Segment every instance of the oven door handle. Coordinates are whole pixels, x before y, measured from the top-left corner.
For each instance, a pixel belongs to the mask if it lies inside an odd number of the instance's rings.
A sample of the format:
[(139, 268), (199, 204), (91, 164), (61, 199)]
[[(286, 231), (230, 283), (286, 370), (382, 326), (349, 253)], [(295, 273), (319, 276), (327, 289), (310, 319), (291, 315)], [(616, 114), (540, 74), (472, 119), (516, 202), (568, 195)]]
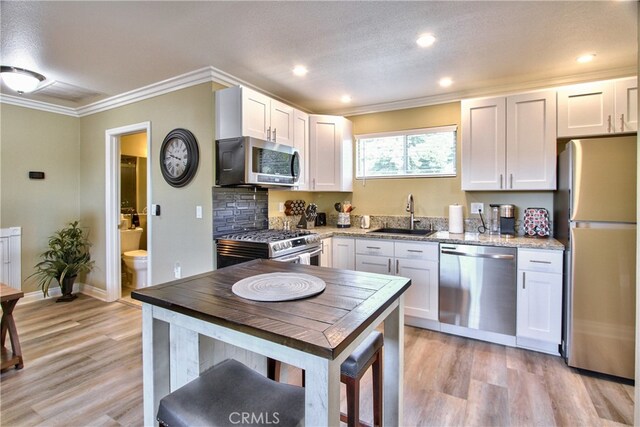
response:
[[(292, 262), (298, 260), (300, 254), (296, 254), (296, 255), (285, 258), (277, 258), (273, 259), (273, 260), (281, 262)], [(310, 253), (309, 254), (310, 258), (320, 254), (322, 252), (322, 248), (320, 246), (320, 248)]]

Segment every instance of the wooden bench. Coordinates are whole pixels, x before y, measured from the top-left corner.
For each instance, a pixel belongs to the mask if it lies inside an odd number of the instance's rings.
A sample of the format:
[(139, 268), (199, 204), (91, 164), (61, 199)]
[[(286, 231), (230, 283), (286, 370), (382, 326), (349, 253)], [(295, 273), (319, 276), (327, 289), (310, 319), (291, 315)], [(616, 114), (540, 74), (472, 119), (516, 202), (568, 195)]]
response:
[[(23, 359), (18, 335), (12, 313), (19, 299), (24, 296), (23, 292), (0, 283), (0, 302), (2, 309), (2, 317), (0, 323), (0, 342), (1, 346), (0, 357), (0, 372), (3, 372), (13, 365), (17, 369), (23, 368)], [(5, 340), (8, 331), (12, 349), (11, 351), (5, 347)]]

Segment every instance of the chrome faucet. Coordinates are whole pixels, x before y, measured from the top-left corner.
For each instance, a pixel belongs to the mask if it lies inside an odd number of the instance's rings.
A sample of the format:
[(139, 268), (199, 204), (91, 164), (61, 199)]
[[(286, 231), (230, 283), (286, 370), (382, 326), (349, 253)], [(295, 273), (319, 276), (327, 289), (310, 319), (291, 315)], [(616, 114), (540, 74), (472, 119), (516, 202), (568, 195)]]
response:
[(407, 201), (406, 211), (410, 212), (410, 230), (414, 230), (415, 228), (415, 223), (420, 222), (420, 220), (415, 220), (414, 213), (414, 203), (413, 194), (409, 193)]

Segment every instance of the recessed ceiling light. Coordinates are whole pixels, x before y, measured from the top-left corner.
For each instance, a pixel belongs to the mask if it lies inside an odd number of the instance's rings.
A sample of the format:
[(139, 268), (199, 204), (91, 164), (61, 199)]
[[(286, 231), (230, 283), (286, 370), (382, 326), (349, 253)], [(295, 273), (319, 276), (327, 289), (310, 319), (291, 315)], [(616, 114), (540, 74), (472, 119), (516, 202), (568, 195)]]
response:
[(422, 34), (416, 41), (417, 44), (421, 47), (428, 47), (432, 45), (436, 41), (435, 37), (431, 34)]
[(352, 101), (352, 97), (350, 95), (346, 95), (346, 94), (341, 97), (341, 102), (344, 103), (350, 103)]
[(308, 73), (308, 69), (304, 66), (302, 65), (298, 65), (294, 67), (292, 71), (294, 75), (299, 76), (303, 76), (307, 74)]
[(447, 87), (451, 86), (453, 82), (451, 78), (447, 77), (445, 77), (439, 80), (439, 85), (442, 87)]
[(596, 55), (592, 53), (590, 54), (588, 54), (582, 55), (577, 58), (577, 62), (582, 63), (586, 63), (590, 62), (594, 59)]

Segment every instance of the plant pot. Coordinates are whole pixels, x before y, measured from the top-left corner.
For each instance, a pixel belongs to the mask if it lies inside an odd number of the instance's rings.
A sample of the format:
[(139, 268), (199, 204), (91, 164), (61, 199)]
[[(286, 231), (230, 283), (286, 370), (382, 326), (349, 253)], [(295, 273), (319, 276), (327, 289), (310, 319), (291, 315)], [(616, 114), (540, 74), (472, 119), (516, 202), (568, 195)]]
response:
[(75, 275), (73, 276), (66, 276), (62, 281), (60, 285), (62, 294), (62, 296), (55, 301), (58, 302), (68, 302), (72, 301), (78, 297), (72, 294), (73, 290), (73, 285), (75, 280), (77, 276)]

